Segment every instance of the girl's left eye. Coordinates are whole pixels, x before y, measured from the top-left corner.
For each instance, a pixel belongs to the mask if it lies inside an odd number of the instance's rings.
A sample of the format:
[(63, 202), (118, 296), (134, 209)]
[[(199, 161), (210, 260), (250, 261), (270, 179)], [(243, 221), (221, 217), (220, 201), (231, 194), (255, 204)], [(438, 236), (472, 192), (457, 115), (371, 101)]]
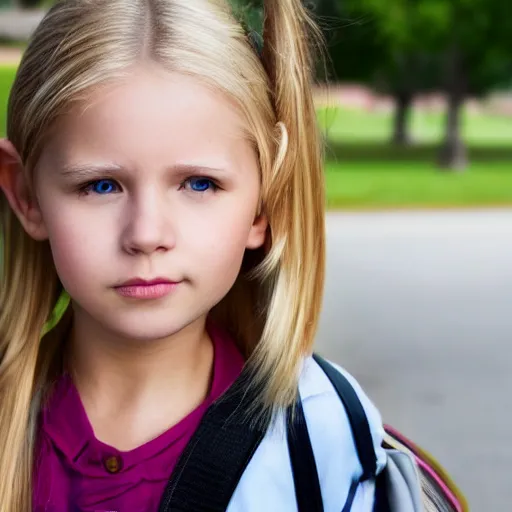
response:
[(81, 190), (85, 193), (93, 193), (101, 195), (105, 195), (113, 193), (118, 192), (120, 188), (118, 184), (114, 181), (110, 179), (99, 179), (101, 180), (96, 180), (89, 183)]
[(209, 190), (216, 191), (219, 187), (212, 179), (204, 177), (192, 177), (187, 179), (182, 183), (181, 188), (188, 189), (193, 192), (203, 193)]

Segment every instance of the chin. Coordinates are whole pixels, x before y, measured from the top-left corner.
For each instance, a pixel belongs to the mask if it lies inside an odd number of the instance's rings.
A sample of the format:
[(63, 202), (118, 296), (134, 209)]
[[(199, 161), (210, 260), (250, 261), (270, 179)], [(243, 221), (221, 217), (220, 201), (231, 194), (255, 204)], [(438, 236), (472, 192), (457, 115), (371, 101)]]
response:
[(133, 314), (130, 319), (122, 324), (112, 325), (111, 330), (115, 332), (120, 337), (139, 342), (150, 342), (165, 339), (178, 333), (198, 320), (186, 318), (178, 319), (171, 319), (168, 314), (165, 319), (146, 319), (137, 321)]

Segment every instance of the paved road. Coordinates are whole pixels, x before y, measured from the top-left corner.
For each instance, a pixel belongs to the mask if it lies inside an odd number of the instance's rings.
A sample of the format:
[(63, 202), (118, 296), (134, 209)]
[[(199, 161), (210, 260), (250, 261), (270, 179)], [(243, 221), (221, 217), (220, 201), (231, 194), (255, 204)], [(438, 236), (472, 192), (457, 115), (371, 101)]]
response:
[(484, 212), (331, 214), (328, 218), (328, 265), (325, 302), (318, 343), (319, 350), (343, 365), (356, 376), (379, 407), (386, 422), (394, 425), (429, 450), (441, 461), (467, 494), (473, 512), (512, 511), (512, 487), (510, 483), (512, 446), (512, 210)]

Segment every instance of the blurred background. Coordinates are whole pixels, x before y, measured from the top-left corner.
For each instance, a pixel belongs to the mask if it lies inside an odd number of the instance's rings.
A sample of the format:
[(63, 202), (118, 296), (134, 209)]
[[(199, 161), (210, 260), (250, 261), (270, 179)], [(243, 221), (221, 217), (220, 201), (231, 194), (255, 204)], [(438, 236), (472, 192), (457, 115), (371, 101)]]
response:
[[(309, 2), (326, 38), (327, 62), (319, 61), (316, 94), (319, 121), (326, 138), (328, 267), (325, 300), (317, 349), (345, 367), (358, 378), (380, 409), (385, 420), (431, 452), (447, 469), (469, 498), (471, 511), (510, 511), (511, 409), (512, 367), (512, 185), (512, 10), (507, 0), (318, 0)], [(0, 127), (5, 133), (5, 111), (9, 89), (26, 40), (52, 1), (0, 0)], [(261, 31), (261, 0), (231, 0), (235, 9), (252, 30)]]

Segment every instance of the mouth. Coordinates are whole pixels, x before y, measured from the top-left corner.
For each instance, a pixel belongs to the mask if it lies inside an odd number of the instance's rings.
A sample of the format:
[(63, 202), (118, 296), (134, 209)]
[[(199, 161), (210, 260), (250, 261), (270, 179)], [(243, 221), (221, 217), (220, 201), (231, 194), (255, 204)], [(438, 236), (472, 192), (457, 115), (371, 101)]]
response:
[(117, 293), (124, 297), (136, 299), (143, 299), (147, 300), (163, 298), (173, 292), (182, 282), (172, 281), (166, 278), (159, 278), (148, 280), (140, 278), (131, 279), (119, 285), (114, 287)]

